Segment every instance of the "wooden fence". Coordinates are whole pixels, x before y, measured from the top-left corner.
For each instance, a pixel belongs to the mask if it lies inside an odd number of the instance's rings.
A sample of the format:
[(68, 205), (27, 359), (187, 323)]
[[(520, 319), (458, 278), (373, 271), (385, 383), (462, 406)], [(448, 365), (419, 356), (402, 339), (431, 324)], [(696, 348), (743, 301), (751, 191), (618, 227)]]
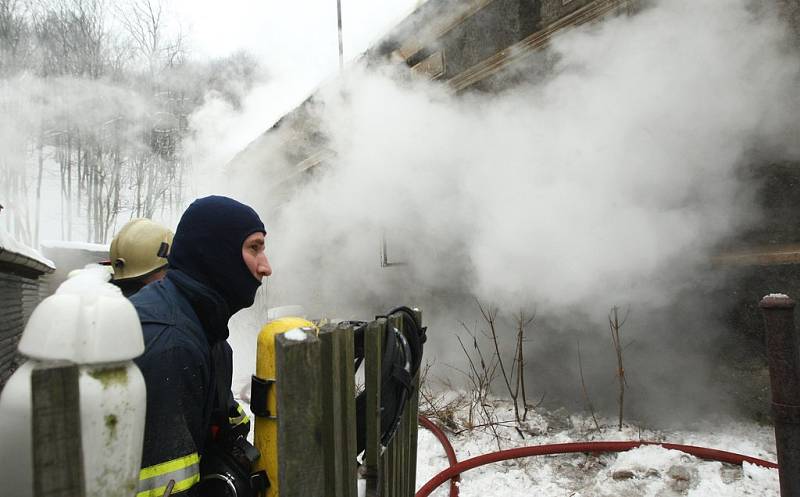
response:
[(413, 389), (402, 415), (398, 429), (386, 448), (381, 446), (380, 403), (382, 340), (386, 327), (391, 326), (401, 329), (403, 317), (399, 314), (369, 322), (365, 335), (364, 377), (366, 393), (366, 448), (360, 468), (356, 460), (356, 426), (354, 356), (354, 328), (352, 324), (324, 325), (317, 336), (309, 335), (304, 341), (281, 335), (276, 336), (276, 359), (278, 438), (278, 485), (280, 497), (357, 497), (357, 479), (365, 480), (367, 497), (413, 497), (415, 488), (419, 374), (413, 380)]
[[(413, 497), (415, 488), (419, 373), (412, 379), (412, 390), (395, 434), (386, 448), (381, 446), (380, 412), (382, 341), (387, 325), (402, 330), (402, 315), (393, 315), (368, 323), (365, 334), (364, 378), (366, 393), (366, 448), (361, 465), (356, 462), (356, 421), (354, 359), (354, 326), (346, 323), (322, 326), (318, 334), (308, 333), (299, 341), (296, 334), (277, 335), (275, 339), (277, 420), (278, 426), (278, 489), (280, 497), (357, 497), (357, 479), (365, 480), (367, 497)], [(33, 408), (34, 470), (37, 475), (34, 497), (79, 497), (84, 495), (76, 366), (36, 370), (33, 374)]]

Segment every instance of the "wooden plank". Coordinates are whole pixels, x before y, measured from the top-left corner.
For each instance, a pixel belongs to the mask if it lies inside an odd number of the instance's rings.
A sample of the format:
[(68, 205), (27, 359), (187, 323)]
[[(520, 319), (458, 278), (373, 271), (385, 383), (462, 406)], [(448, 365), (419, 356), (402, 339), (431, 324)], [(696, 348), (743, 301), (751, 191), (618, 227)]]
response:
[(474, 15), (495, 0), (471, 0), (467, 2), (464, 2), (465, 6), (458, 10), (454, 9), (446, 15), (437, 16), (431, 25), (423, 28), (421, 33), (416, 33), (415, 37), (405, 40), (401, 46), (396, 51), (405, 61), (427, 46), (433, 44), (440, 38), (459, 25)]
[(343, 323), (339, 325), (326, 325), (320, 331), (322, 375), (321, 379), (323, 406), (323, 440), (325, 453), (326, 496), (337, 497), (355, 497), (357, 493), (356, 434), (355, 409), (355, 385), (353, 361), (354, 350), (353, 341), (354, 326)]
[(364, 361), (365, 375), (366, 405), (366, 434), (365, 441), (364, 474), (366, 481), (366, 497), (379, 497), (384, 494), (381, 482), (382, 463), (380, 441), (381, 432), (380, 423), (381, 358), (382, 352), (381, 342), (386, 324), (385, 318), (380, 318), (368, 324), (365, 333), (365, 357)]
[(401, 493), (401, 496), (408, 497), (409, 493), (411, 477), (411, 473), (414, 469), (410, 467), (411, 456), (410, 451), (410, 440), (411, 428), (409, 424), (408, 414), (411, 406), (407, 405), (404, 413), (403, 428), (404, 432), (403, 445), (403, 454), (402, 458), (403, 468), (403, 481)]
[(342, 379), (340, 375), (340, 364), (338, 359), (340, 342), (336, 340), (333, 331), (337, 329), (335, 325), (326, 325), (321, 328), (319, 333), (321, 361), (321, 368), (320, 385), (322, 393), (322, 406), (323, 438), (325, 469), (325, 496), (336, 497), (343, 497), (342, 488), (342, 458), (340, 452), (342, 445), (342, 435), (339, 427), (341, 423), (339, 418), (342, 414), (341, 397), (338, 395)]
[(401, 415), (400, 423), (398, 429), (398, 438), (396, 444), (396, 458), (395, 462), (396, 470), (395, 495), (399, 497), (403, 495), (405, 480), (405, 468), (404, 464), (405, 458), (405, 440), (404, 433), (405, 431), (403, 415), (405, 412), (405, 408)]
[(389, 480), (389, 494), (393, 497), (397, 497), (397, 484), (400, 480), (399, 476), (400, 462), (399, 453), (400, 443), (393, 443), (389, 458), (389, 466), (391, 469)]
[[(400, 422), (396, 430), (391, 444), (392, 448), (390, 455), (389, 464), (391, 471), (391, 478), (389, 483), (391, 496), (398, 497), (401, 495), (402, 473), (402, 458), (401, 454), (403, 442), (402, 423), (402, 413), (399, 413), (401, 417)], [(403, 322), (403, 316), (400, 314), (396, 314), (389, 317), (390, 328), (398, 330), (402, 330)]]
[[(408, 489), (406, 495), (409, 497), (413, 497), (416, 490), (416, 474), (418, 430), (418, 409), (419, 401), (420, 373), (418, 370), (412, 383), (413, 390), (408, 411), (408, 427), (410, 432), (408, 436), (409, 452), (409, 460), (407, 464), (409, 475)], [(416, 308), (413, 309), (418, 324), (422, 325), (422, 311)]]
[(275, 340), (276, 354), (276, 390), (278, 429), (278, 481), (281, 497), (304, 497), (325, 495), (325, 473), (323, 461), (322, 413), (320, 379), (321, 371), (319, 339), (310, 333), (304, 332), (305, 340), (294, 340), (286, 334), (278, 335)]
[(383, 472), (381, 475), (383, 487), (383, 492), (381, 495), (388, 497), (394, 497), (392, 490), (392, 483), (394, 480), (394, 473), (391, 472), (395, 469), (392, 463), (394, 463), (394, 453), (392, 445), (390, 445), (383, 450)]
[(81, 433), (80, 402), (78, 380), (78, 367), (74, 365), (33, 370), (31, 379), (32, 385), (32, 434), (34, 474), (34, 497), (83, 497), (85, 493)]
[(546, 45), (561, 30), (594, 21), (612, 13), (619, 8), (627, 6), (627, 0), (596, 0), (559, 19), (542, 29), (535, 31), (522, 40), (503, 49), (449, 79), (448, 84), (454, 92), (459, 92), (491, 76), (507, 66), (518, 62)]
[(418, 416), (419, 394), (419, 371), (413, 382), (414, 388), (414, 392), (411, 399), (411, 404), (408, 414), (410, 434), (409, 435), (409, 459), (408, 464), (409, 478), (407, 496), (413, 497), (416, 490), (416, 473), (418, 438), (418, 424), (417, 420)]
[(412, 464), (412, 448), (411, 439), (413, 432), (413, 425), (416, 424), (416, 420), (411, 421), (410, 416), (413, 406), (409, 406), (406, 412), (406, 431), (405, 460), (405, 485), (403, 495), (405, 497), (413, 496), (414, 490), (413, 486), (414, 476), (416, 469)]
[(389, 483), (391, 479), (389, 461), (389, 456), (390, 452), (385, 448), (384, 451), (381, 455), (379, 463), (380, 471), (380, 476), (379, 487), (381, 490), (381, 497), (390, 497), (389, 493), (390, 491), (389, 487)]
[(339, 356), (340, 369), (342, 380), (340, 384), (340, 403), (342, 411), (340, 418), (341, 424), (339, 428), (342, 434), (342, 448), (340, 456), (342, 460), (342, 467), (344, 482), (342, 495), (346, 497), (357, 497), (357, 470), (356, 453), (357, 449), (356, 436), (355, 383), (354, 360), (354, 330), (352, 326), (342, 325), (334, 331), (336, 338), (340, 341)]
[[(398, 497), (403, 495), (406, 479), (405, 475), (406, 471), (405, 463), (406, 445), (406, 440), (405, 436), (406, 432), (405, 425), (401, 416), (400, 437), (397, 446), (397, 461), (396, 459), (397, 473), (396, 494)], [(401, 415), (405, 412), (405, 410)]]
[(436, 80), (445, 74), (446, 69), (445, 62), (445, 58), (443, 50), (440, 50), (435, 52), (412, 67), (411, 70), (420, 74), (424, 75), (431, 80)]
[(396, 493), (396, 464), (397, 460), (396, 447), (391, 443), (384, 452), (384, 456), (386, 465), (385, 482), (386, 493), (384, 494), (391, 497), (395, 497)]
[(760, 247), (752, 247), (735, 251), (722, 252), (711, 257), (712, 264), (716, 266), (763, 266), (789, 264), (796, 264), (800, 263), (800, 244), (788, 244), (784, 245), (779, 245)]

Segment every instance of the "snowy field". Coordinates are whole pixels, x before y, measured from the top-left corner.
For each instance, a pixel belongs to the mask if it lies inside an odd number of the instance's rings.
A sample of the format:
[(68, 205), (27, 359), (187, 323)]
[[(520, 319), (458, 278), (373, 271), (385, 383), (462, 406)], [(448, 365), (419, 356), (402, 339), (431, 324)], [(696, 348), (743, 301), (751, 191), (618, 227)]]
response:
[[(647, 446), (616, 454), (571, 454), (533, 457), (496, 463), (465, 472), (461, 478), (460, 497), (633, 497), (714, 496), (779, 496), (778, 471), (746, 463), (743, 467), (714, 461), (705, 461), (684, 453), (655, 446)], [(745, 422), (717, 422), (684, 431), (656, 431), (633, 425), (625, 425), (621, 433), (613, 420), (599, 419), (601, 430), (597, 431), (590, 417), (549, 413), (534, 413), (528, 420), (528, 432), (523, 440), (513, 427), (496, 427), (502, 449), (535, 445), (584, 441), (619, 441), (642, 440), (677, 443), (719, 449), (776, 462), (773, 432), (771, 428)], [(420, 428), (418, 454), (417, 489), (449, 464), (439, 441), (427, 430)], [(489, 428), (481, 428), (455, 435), (447, 433), (459, 461), (498, 450), (497, 438)], [(508, 406), (498, 406), (496, 419), (513, 419), (513, 413)], [(446, 482), (430, 495), (434, 497), (447, 497), (450, 485)]]
[[(778, 471), (745, 463), (743, 467), (714, 461), (707, 461), (676, 451), (650, 446), (615, 454), (570, 454), (534, 457), (496, 463), (466, 471), (461, 478), (460, 497), (700, 497), (779, 496)], [(652, 441), (691, 445), (733, 452), (773, 462), (777, 461), (773, 428), (751, 422), (727, 420), (709, 414), (707, 424), (696, 423), (684, 430), (664, 430), (627, 423), (621, 432), (617, 430), (616, 420), (599, 418), (599, 432), (588, 414), (537, 411), (528, 413), (524, 440), (513, 426), (496, 426), (501, 449), (545, 444), (594, 441)], [(249, 384), (254, 343), (259, 328), (245, 312), (233, 321), (231, 340), (235, 353), (233, 391), (249, 412)], [(417, 490), (438, 473), (449, 466), (440, 442), (427, 430), (419, 428)], [(446, 431), (459, 461), (498, 450), (498, 440), (490, 428), (477, 428), (457, 434)], [(493, 411), (494, 420), (514, 420), (510, 403), (497, 401)], [(461, 425), (468, 416), (463, 406), (451, 414)], [(430, 496), (447, 497), (450, 483), (445, 482)], [(451, 393), (442, 395), (449, 398), (456, 396)]]

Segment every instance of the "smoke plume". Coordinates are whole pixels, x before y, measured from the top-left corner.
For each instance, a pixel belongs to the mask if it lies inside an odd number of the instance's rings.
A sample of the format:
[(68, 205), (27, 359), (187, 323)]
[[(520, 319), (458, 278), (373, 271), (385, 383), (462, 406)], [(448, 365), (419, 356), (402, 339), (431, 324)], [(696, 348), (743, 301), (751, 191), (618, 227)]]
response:
[[(613, 363), (605, 317), (613, 304), (632, 311), (623, 333), (638, 343), (629, 353), (641, 370), (639, 380), (652, 386), (681, 383), (670, 370), (692, 371), (694, 387), (672, 387), (670, 395), (697, 396), (706, 373), (694, 355), (677, 351), (709, 348), (720, 324), (693, 306), (691, 297), (712, 291), (719, 283), (709, 272), (708, 258), (718, 245), (758, 219), (751, 186), (741, 180), (740, 168), (753, 163), (798, 158), (798, 58), (779, 19), (767, 12), (754, 12), (744, 0), (709, 2), (678, 0), (657, 3), (634, 16), (616, 18), (558, 35), (549, 49), (557, 62), (545, 80), (498, 94), (453, 95), (444, 85), (398, 78), (392, 69), (351, 68), (340, 83), (323, 88), (317, 110), (333, 156), (278, 209), (265, 211), (269, 232), (268, 249), (275, 275), (269, 281), (270, 305), (303, 303), (313, 315), (363, 318), (401, 302), (423, 307), (432, 326), (430, 356), (445, 362), (459, 361), (451, 335), (463, 320), (470, 328), (476, 322), (474, 298), (508, 313), (537, 309), (538, 332), (529, 346), (531, 367), (543, 382), (569, 376), (570, 386), (550, 386), (548, 391), (576, 396), (574, 338), (584, 337), (585, 372), (601, 391), (614, 388)], [(380, 267), (380, 244), (385, 242), (388, 267)]]

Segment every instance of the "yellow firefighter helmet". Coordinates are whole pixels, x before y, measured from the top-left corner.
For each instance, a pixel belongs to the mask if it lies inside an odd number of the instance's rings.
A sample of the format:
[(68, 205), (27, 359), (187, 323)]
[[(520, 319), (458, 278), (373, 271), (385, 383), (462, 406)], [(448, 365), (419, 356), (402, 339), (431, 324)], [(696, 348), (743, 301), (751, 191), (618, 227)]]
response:
[(141, 278), (163, 268), (167, 265), (167, 257), (172, 244), (174, 233), (165, 227), (146, 218), (137, 218), (126, 223), (113, 239), (110, 248), (110, 262), (114, 272), (113, 279), (116, 281)]

